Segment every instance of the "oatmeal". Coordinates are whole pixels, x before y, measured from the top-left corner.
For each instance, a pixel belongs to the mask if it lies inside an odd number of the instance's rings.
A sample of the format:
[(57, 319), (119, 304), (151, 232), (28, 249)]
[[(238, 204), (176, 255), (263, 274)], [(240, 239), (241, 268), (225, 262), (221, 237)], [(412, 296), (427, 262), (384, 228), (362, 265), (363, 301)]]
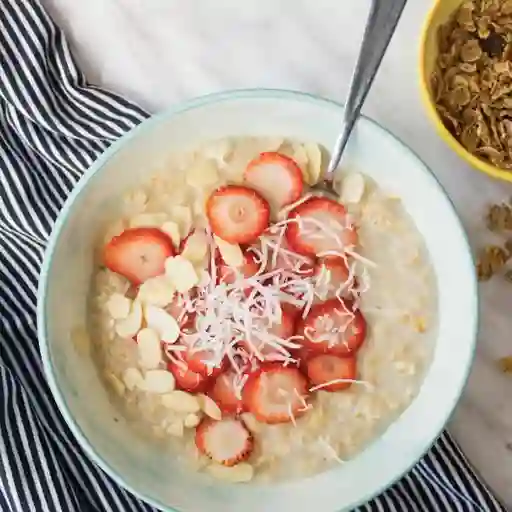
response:
[(165, 168), (124, 198), (122, 212), (99, 238), (90, 312), (94, 357), (119, 407), (141, 433), (156, 438), (188, 467), (229, 482), (272, 481), (313, 475), (352, 458), (383, 431), (414, 400), (431, 358), (436, 332), (436, 288), (432, 269), (421, 238), (398, 198), (389, 196), (362, 173), (342, 173), (339, 202), (310, 194), (308, 187), (320, 179), (322, 154), (317, 144), (266, 138), (236, 138), (214, 142), (171, 158)]

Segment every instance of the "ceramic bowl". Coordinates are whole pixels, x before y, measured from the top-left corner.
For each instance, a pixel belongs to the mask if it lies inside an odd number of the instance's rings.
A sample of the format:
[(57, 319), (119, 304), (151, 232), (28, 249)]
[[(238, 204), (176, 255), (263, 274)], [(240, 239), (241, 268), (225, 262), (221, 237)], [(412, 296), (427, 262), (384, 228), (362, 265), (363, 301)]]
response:
[(270, 90), (249, 90), (216, 94), (182, 104), (143, 123), (112, 145), (83, 176), (67, 201), (56, 223), (46, 252), (40, 284), (38, 307), (40, 343), (45, 372), (55, 399), (66, 421), (86, 453), (117, 482), (151, 504), (167, 511), (208, 512), (261, 511), (327, 512), (350, 510), (378, 494), (400, 477), (425, 453), (443, 428), (458, 400), (466, 380), (473, 356), (477, 327), (477, 294), (473, 263), (465, 233), (450, 201), (433, 175), (415, 154), (391, 134), (371, 120), (363, 118), (358, 122), (342, 165), (360, 170), (372, 177), (388, 192), (401, 197), (406, 208), (425, 240), (436, 275), (439, 292), (439, 327), (434, 357), (418, 396), (402, 415), (375, 441), (354, 459), (332, 470), (307, 479), (275, 485), (226, 485), (193, 475), (176, 465), (173, 456), (134, 432), (112, 405), (88, 353), (88, 346), (78, 346), (70, 341), (73, 330), (87, 324), (87, 301), (92, 269), (94, 236), (104, 219), (113, 217), (119, 209), (121, 194), (145, 178), (149, 163), (161, 161), (170, 153), (215, 138), (239, 135), (284, 136), (317, 141), (328, 148), (334, 145), (342, 117), (342, 106), (327, 100), (300, 93)]
[(473, 167), (493, 177), (507, 181), (512, 181), (512, 172), (495, 166), (488, 162), (479, 158), (468, 151), (451, 133), (445, 126), (438, 112), (431, 92), (430, 81), (431, 74), (434, 68), (438, 53), (437, 35), (439, 27), (447, 21), (452, 13), (458, 8), (463, 0), (437, 0), (428, 15), (423, 28), (420, 40), (419, 71), (420, 90), (423, 103), (429, 117), (433, 123), (437, 132), (452, 150)]

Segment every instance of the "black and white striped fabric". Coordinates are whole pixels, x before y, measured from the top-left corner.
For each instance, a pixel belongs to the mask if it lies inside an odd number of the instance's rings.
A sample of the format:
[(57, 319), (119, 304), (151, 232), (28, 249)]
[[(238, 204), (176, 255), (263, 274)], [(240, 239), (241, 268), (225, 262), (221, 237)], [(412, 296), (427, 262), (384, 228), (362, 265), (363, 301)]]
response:
[[(42, 255), (54, 221), (65, 199), (83, 172), (110, 143), (148, 116), (139, 107), (114, 94), (88, 84), (76, 65), (63, 34), (44, 11), (37, 0), (0, 0), (0, 347), (0, 512), (72, 512), (149, 511), (154, 510), (117, 485), (83, 454), (59, 413), (45, 381), (40, 360), (36, 332), (36, 290)], [(472, 469), (449, 434), (444, 433), (431, 450), (404, 478), (383, 494), (359, 510), (364, 511), (500, 511), (504, 509)]]

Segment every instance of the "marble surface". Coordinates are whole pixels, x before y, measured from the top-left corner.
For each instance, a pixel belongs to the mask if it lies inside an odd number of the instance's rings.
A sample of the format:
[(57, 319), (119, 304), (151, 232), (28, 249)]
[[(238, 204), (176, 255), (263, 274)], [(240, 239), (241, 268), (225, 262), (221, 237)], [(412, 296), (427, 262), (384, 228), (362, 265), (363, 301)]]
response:
[[(157, 111), (184, 99), (225, 89), (262, 86), (303, 90), (343, 101), (363, 27), (368, 3), (360, 0), (174, 0), (43, 0), (56, 20), (66, 29), (80, 63), (93, 83), (108, 87), (138, 102), (150, 111)], [(492, 180), (470, 168), (445, 146), (435, 133), (424, 113), (418, 90), (418, 39), (430, 1), (410, 0), (363, 111), (386, 126), (418, 153), (437, 175), (454, 201), (468, 231), (474, 249), (489, 240), (482, 221), (485, 204), (512, 196), (512, 185)], [(501, 375), (496, 368), (496, 359), (512, 352), (512, 285), (495, 281), (481, 287), (481, 327), (475, 363), (464, 395), (449, 426), (471, 461), (503, 500), (512, 508), (512, 378)]]

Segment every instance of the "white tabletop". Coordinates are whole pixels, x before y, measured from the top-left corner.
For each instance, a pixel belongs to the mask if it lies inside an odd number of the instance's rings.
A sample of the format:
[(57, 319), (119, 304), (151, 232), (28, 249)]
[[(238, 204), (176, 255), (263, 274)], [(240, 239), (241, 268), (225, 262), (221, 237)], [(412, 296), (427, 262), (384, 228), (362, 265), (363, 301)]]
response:
[[(287, 88), (307, 91), (343, 101), (363, 27), (368, 4), (360, 0), (89, 0), (44, 0), (50, 11), (67, 32), (79, 61), (93, 83), (108, 87), (136, 101), (150, 111), (157, 111), (184, 99), (225, 89), (259, 87)], [(453, 153), (435, 133), (420, 102), (418, 84), (418, 44), (422, 26), (430, 1), (410, 0), (363, 111), (386, 126), (418, 153), (437, 175), (453, 199), (467, 229), (474, 249), (488, 240), (482, 220), (485, 204), (512, 196), (512, 185), (493, 180), (471, 169)], [(450, 427), (472, 463), (507, 504), (512, 507), (512, 378), (500, 375), (494, 360), (512, 352), (512, 285), (495, 281), (482, 286), (481, 328), (475, 364), (467, 387)]]

